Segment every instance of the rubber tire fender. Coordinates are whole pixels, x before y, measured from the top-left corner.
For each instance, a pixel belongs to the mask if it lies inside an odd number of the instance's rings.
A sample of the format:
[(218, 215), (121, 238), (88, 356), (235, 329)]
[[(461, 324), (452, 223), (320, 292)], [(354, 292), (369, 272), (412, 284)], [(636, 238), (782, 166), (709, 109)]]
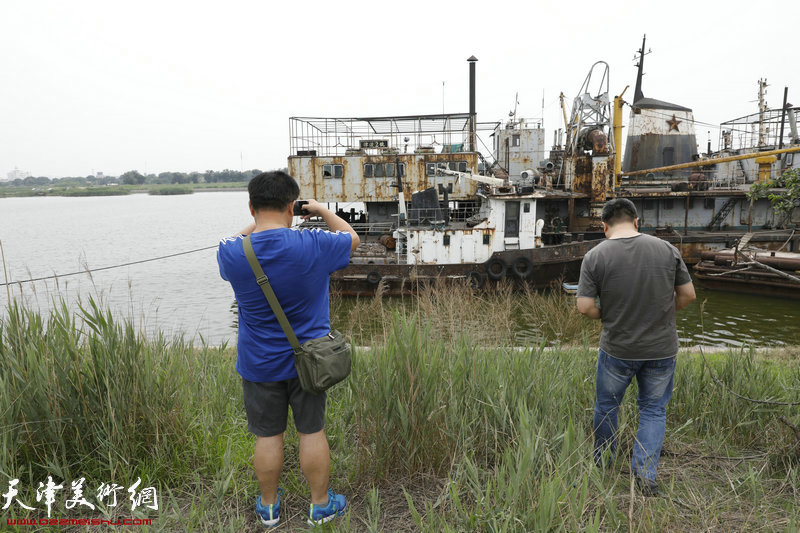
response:
[(533, 264), (526, 256), (522, 256), (515, 259), (512, 263), (512, 270), (515, 275), (521, 279), (526, 279), (532, 274), (533, 270)]
[(381, 274), (379, 272), (375, 271), (371, 271), (367, 274), (366, 279), (366, 281), (371, 284), (375, 285), (379, 284), (382, 278)]
[(483, 287), (485, 280), (485, 276), (481, 271), (473, 270), (468, 273), (466, 277), (468, 286), (473, 289), (480, 289)]
[[(485, 267), (487, 276), (491, 279), (495, 281), (499, 281), (506, 275), (508, 267), (504, 260), (500, 257), (494, 256), (488, 260)], [(495, 271), (495, 268), (499, 269), (499, 271)]]

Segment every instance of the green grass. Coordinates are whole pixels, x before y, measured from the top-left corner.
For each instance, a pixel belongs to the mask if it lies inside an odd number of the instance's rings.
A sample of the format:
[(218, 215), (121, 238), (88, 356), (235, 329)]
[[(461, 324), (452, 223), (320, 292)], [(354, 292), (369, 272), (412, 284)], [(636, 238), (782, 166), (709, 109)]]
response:
[[(327, 531), (695, 531), (713, 529), (796, 532), (800, 526), (800, 441), (786, 422), (800, 424), (799, 408), (756, 405), (738, 399), (713, 383), (698, 353), (680, 355), (674, 393), (668, 409), (667, 438), (659, 471), (664, 497), (644, 499), (630, 492), (629, 458), (635, 426), (635, 388), (627, 394), (620, 416), (620, 457), (607, 471), (599, 471), (590, 459), (596, 349), (588, 341), (581, 346), (520, 349), (459, 333), (457, 301), (452, 303), (453, 315), (431, 322), (423, 299), (385, 324), (381, 341), (354, 353), (352, 377), (329, 392), (327, 432), (332, 451), (332, 485), (350, 497), (351, 512)], [(0, 443), (0, 493), (6, 492), (9, 477), (20, 478), (20, 499), (38, 508), (34, 489), (50, 474), (58, 482), (86, 478), (85, 496), (94, 502), (94, 487), (105, 480), (128, 486), (140, 475), (144, 486), (158, 486), (160, 509), (132, 515), (154, 518), (150, 531), (262, 531), (251, 508), (258, 489), (251, 466), (253, 438), (247, 433), (233, 349), (193, 345), (180, 339), (146, 338), (129, 321), (116, 319), (90, 299), (77, 315), (58, 301), (48, 318), (14, 303), (0, 324)], [(773, 360), (746, 351), (714, 354), (709, 363), (731, 389), (759, 398), (800, 400), (800, 365), (796, 355)], [(286, 490), (281, 531), (301, 530), (309, 496), (297, 460), (297, 436), (290, 423), (282, 485)], [(87, 515), (131, 516), (124, 488), (121, 506)], [(44, 516), (44, 511), (28, 513), (16, 505), (0, 514), (0, 519)], [(79, 517), (88, 513), (64, 509), (65, 493), (54, 505), (54, 517)], [(439, 313), (442, 302), (427, 309)]]
[(152, 187), (147, 191), (151, 195), (176, 195), (191, 194), (195, 191), (191, 186), (175, 185), (165, 185), (161, 186), (156, 186)]

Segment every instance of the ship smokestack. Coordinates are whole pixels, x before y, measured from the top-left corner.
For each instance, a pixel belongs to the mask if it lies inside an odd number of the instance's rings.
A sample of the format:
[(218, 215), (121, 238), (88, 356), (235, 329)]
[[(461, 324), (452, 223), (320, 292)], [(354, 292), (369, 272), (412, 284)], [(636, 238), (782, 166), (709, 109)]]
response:
[(469, 63), (469, 103), (470, 125), (470, 151), (477, 151), (476, 142), (476, 114), (475, 91), (475, 63), (479, 60), (473, 55), (467, 60)]

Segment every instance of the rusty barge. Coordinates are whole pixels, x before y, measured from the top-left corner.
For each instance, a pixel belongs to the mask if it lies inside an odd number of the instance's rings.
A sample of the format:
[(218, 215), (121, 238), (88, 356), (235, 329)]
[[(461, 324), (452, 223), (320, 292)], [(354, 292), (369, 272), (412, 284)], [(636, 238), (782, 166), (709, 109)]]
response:
[(750, 248), (747, 244), (753, 234), (746, 234), (736, 247), (715, 252), (703, 252), (701, 261), (694, 266), (695, 276), (700, 284), (711, 289), (771, 296), (783, 298), (800, 299), (800, 253), (777, 251), (768, 251)]
[[(722, 151), (700, 155), (695, 138), (692, 109), (642, 95), (643, 40), (633, 103), (624, 102), (622, 94), (611, 98), (608, 64), (598, 61), (591, 68), (568, 113), (563, 97), (564, 128), (555, 132), (549, 152), (545, 150), (545, 134), (541, 119), (518, 118), (515, 110), (505, 122), (478, 122), (475, 106), (475, 57), (468, 59), (470, 80), (469, 113), (340, 118), (290, 117), (290, 152), (287, 169), (300, 183), (301, 196), (333, 204), (363, 238), (348, 267), (331, 277), (334, 288), (344, 294), (405, 294), (436, 280), (457, 280), (477, 287), (504, 280), (543, 288), (558, 278), (577, 279), (583, 255), (604, 237), (598, 214), (609, 198), (626, 197), (634, 201), (640, 215), (640, 229), (674, 243), (689, 264), (700, 262), (702, 253), (730, 248), (749, 230), (753, 244), (768, 250), (784, 245), (789, 252), (800, 250), (800, 236), (790, 232), (800, 219), (777, 216), (768, 200), (744, 201), (751, 185), (800, 166), (800, 143), (793, 108), (771, 111), (763, 104), (760, 113), (723, 124)], [(630, 107), (627, 141), (622, 149), (623, 107)], [(775, 125), (789, 120), (788, 139)], [(741, 132), (757, 131), (761, 132), (756, 141)]]

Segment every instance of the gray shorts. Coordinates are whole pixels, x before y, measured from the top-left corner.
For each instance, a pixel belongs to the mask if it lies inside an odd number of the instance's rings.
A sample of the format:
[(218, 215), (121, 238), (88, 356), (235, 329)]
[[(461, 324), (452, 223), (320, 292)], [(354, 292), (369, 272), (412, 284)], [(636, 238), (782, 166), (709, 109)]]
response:
[(251, 382), (242, 378), (244, 404), (248, 422), (249, 431), (259, 437), (269, 437), (281, 434), (286, 430), (288, 411), (288, 406), (291, 406), (296, 429), (299, 433), (308, 434), (316, 433), (324, 428), (325, 414), (326, 393), (315, 395), (303, 391), (297, 378), (276, 382), (265, 382), (261, 383)]

